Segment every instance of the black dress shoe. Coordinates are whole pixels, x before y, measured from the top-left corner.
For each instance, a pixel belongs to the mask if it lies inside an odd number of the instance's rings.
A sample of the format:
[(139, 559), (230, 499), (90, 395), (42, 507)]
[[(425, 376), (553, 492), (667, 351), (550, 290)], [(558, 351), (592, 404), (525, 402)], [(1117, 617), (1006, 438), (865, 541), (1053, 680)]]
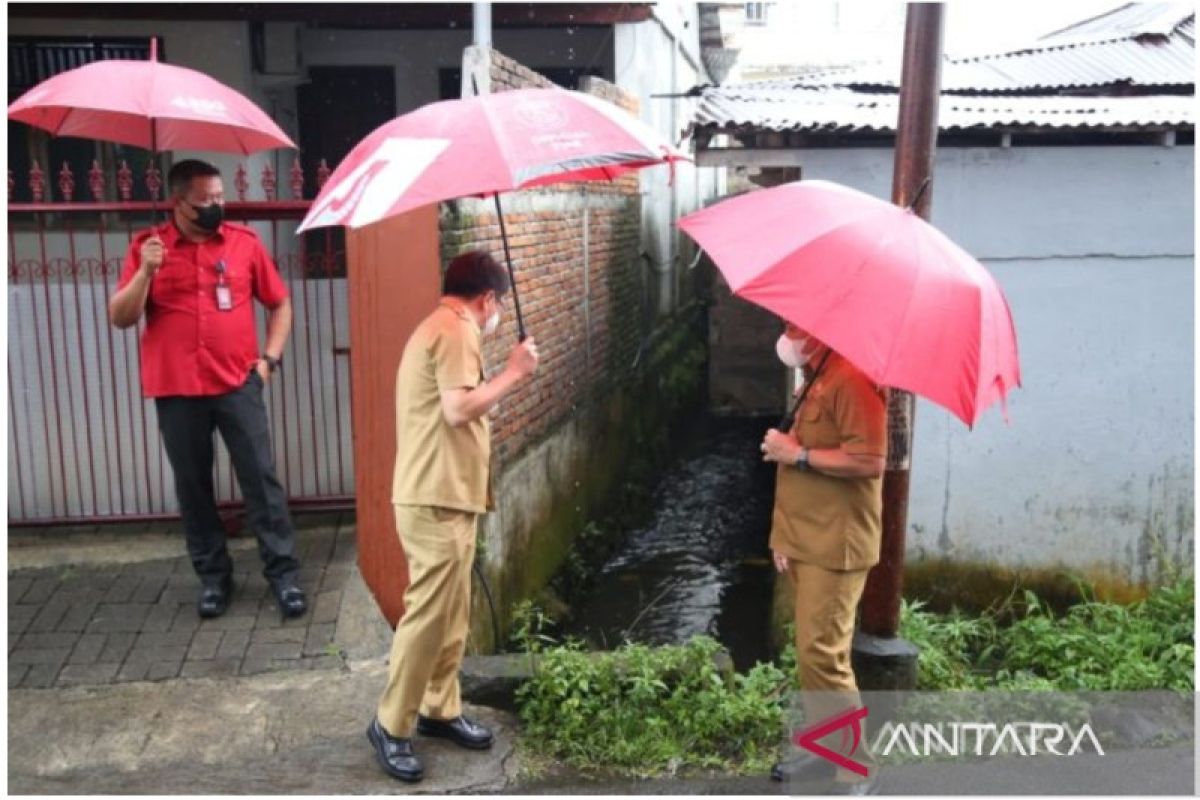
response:
[(830, 762), (809, 752), (800, 752), (793, 757), (786, 761), (778, 762), (772, 767), (770, 776), (772, 780), (779, 782), (790, 780), (806, 781), (811, 780), (832, 780), (836, 772), (835, 766)]
[(423, 779), (423, 766), (419, 757), (414, 753), (410, 739), (391, 737), (375, 717), (367, 730), (367, 736), (374, 748), (377, 760), (383, 770), (393, 777), (406, 782), (417, 782)]
[(218, 617), (224, 614), (227, 609), (229, 599), (232, 589), (232, 579), (228, 576), (214, 584), (207, 584), (203, 586), (198, 602), (197, 608), (199, 616), (206, 619)]
[(303, 615), (307, 609), (306, 597), (302, 589), (293, 581), (281, 581), (272, 585), (281, 613), (285, 619), (298, 617)]
[(422, 735), (434, 737), (446, 738), (465, 748), (479, 750), (489, 749), (493, 745), (494, 737), (489, 729), (462, 716), (449, 720), (438, 720), (418, 715), (417, 732)]

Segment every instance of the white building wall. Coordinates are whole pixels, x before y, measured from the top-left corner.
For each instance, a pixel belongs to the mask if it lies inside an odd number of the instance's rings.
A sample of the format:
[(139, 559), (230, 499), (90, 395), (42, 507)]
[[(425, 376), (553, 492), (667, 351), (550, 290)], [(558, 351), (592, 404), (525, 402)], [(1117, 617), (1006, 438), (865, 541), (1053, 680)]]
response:
[[(1024, 383), (1009, 399), (1009, 425), (995, 408), (971, 431), (939, 407), (921, 400), (916, 418), (908, 533), (909, 555), (988, 561), (1013, 566), (1062, 564), (1078, 568), (1102, 568), (1135, 580), (1155, 577), (1161, 557), (1190, 567), (1193, 557), (1194, 196), (1192, 147), (944, 148), (938, 151), (933, 189), (933, 222), (990, 268), (1008, 297), (1017, 328)], [(802, 177), (834, 180), (886, 199), (890, 191), (894, 151), (888, 149), (805, 150)]]
[[(657, 3), (651, 21), (616, 25), (614, 37), (615, 83), (641, 97), (641, 118), (670, 141), (680, 144), (685, 151), (691, 151), (690, 141), (681, 137), (697, 101), (677, 96), (708, 79), (701, 64), (698, 40), (698, 10), (695, 3)], [(681, 236), (673, 221), (695, 209), (724, 192), (724, 169), (698, 168), (687, 162), (678, 164), (673, 171), (660, 167), (640, 172), (643, 196), (642, 245), (658, 287), (659, 313), (667, 313), (678, 305), (681, 293), (680, 287), (696, 249)]]

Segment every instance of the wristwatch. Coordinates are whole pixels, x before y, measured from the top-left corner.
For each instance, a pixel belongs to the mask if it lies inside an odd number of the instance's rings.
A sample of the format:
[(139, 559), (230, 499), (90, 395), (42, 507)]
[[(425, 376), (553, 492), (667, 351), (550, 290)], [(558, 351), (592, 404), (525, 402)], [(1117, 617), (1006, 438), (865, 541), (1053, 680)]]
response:
[(282, 367), (282, 356), (279, 358), (275, 358), (265, 353), (261, 355), (261, 360), (268, 362), (269, 372), (273, 373)]
[(809, 461), (809, 452), (808, 448), (802, 446), (798, 455), (794, 462), (794, 466), (801, 471), (807, 471), (811, 469)]

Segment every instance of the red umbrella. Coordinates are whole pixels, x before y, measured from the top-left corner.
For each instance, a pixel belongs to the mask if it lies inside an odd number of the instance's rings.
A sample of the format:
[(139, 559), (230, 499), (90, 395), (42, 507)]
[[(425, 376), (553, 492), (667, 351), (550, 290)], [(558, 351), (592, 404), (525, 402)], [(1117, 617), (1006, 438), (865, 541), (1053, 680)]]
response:
[[(611, 179), (634, 169), (688, 158), (639, 120), (607, 102), (582, 93), (555, 88), (518, 90), (429, 104), (384, 124), (361, 141), (333, 172), (297, 231), (338, 224), (357, 228), (418, 207), (460, 197), (494, 195), (511, 276), (512, 266), (498, 193), (565, 181)], [(514, 282), (514, 298), (520, 334), (524, 338), (524, 327)]]
[(56, 136), (73, 136), (117, 142), (150, 149), (193, 149), (246, 154), (266, 149), (296, 146), (263, 111), (241, 94), (201, 72), (157, 62), (157, 44), (152, 40), (150, 61), (112, 60), (99, 61), (53, 76), (28, 91), (8, 107), (8, 117), (45, 130)]
[(744, 194), (682, 218), (678, 223), (713, 259), (735, 294), (764, 307), (809, 332), (854, 363), (878, 384), (911, 391), (941, 405), (972, 426), (985, 409), (1021, 383), (1016, 337), (1009, 307), (997, 283), (983, 266), (915, 213), (829, 181), (809, 180)]

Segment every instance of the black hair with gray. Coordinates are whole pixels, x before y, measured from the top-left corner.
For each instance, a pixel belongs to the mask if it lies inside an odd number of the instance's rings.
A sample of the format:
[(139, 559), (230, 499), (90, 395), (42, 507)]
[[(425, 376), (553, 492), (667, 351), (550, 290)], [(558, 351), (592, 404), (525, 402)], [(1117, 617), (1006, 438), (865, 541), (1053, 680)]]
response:
[(196, 159), (186, 159), (173, 165), (169, 171), (167, 181), (169, 190), (172, 196), (177, 198), (185, 195), (194, 179), (200, 177), (220, 177), (220, 171), (210, 163)]
[(507, 293), (511, 285), (507, 271), (486, 251), (476, 250), (459, 255), (451, 261), (446, 270), (443, 281), (443, 294), (471, 300), (488, 291), (494, 291), (499, 298)]

